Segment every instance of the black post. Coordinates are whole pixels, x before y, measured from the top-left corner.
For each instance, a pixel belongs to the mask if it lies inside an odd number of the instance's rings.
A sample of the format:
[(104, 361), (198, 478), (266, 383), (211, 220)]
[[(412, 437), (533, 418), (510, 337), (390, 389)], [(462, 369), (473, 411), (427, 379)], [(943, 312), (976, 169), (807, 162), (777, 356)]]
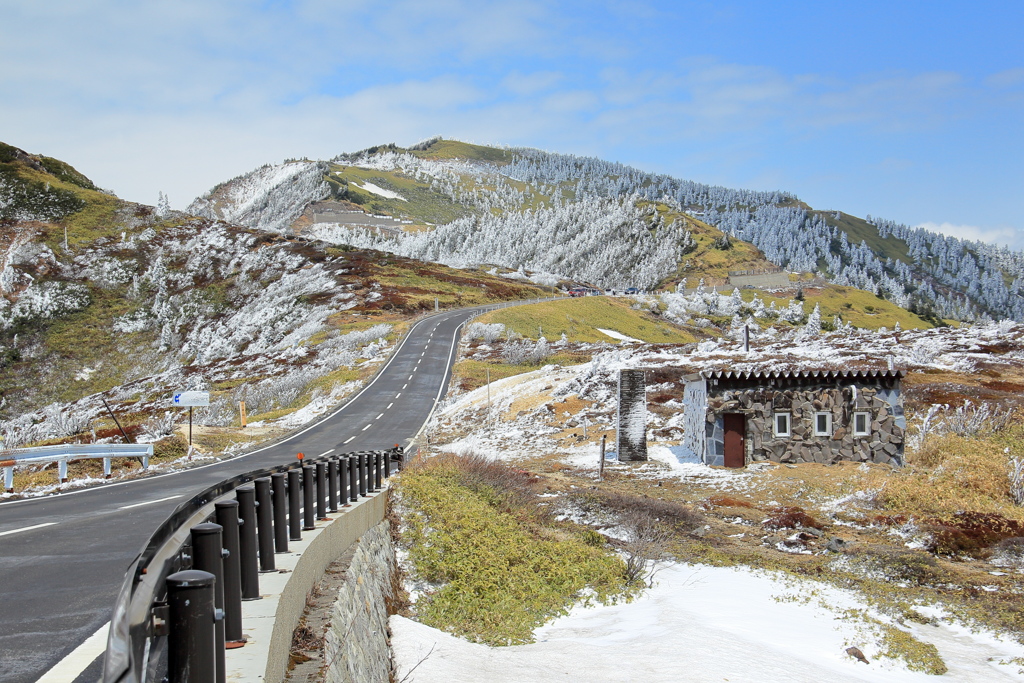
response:
[(214, 681), (216, 676), (214, 591), (215, 577), (206, 571), (186, 570), (169, 575), (166, 580), (169, 613), (168, 632), (168, 683), (203, 683)]
[(289, 515), (288, 519), (290, 535), (290, 540), (295, 541), (300, 541), (302, 524), (301, 515), (301, 472), (296, 468), (288, 470), (288, 493)]
[(316, 508), (317, 518), (322, 520), (327, 519), (326, 463), (322, 462), (315, 463), (316, 485)]
[(303, 530), (314, 530), (316, 518), (314, 504), (315, 470), (312, 465), (305, 465), (302, 467), (303, 479), (303, 509), (304, 519)]
[(386, 457), (387, 457), (386, 453), (379, 451), (375, 451), (374, 454), (375, 486), (375, 490), (379, 490), (382, 488), (383, 480), (383, 465)]
[(338, 459), (338, 478), (340, 482), (338, 485), (338, 489), (341, 496), (341, 503), (342, 507), (348, 507), (348, 457), (344, 456)]
[[(208, 572), (214, 575), (214, 608), (224, 614), (224, 564), (222, 530), (221, 524), (203, 523), (190, 528), (193, 557), (193, 569)], [(225, 619), (216, 620), (214, 638), (216, 673), (216, 683), (226, 683), (226, 671), (224, 657), (225, 633)]]
[(276, 552), (281, 553), (288, 552), (287, 490), (286, 473), (275, 473), (271, 475), (273, 499), (275, 547)]
[(359, 496), (366, 497), (368, 492), (366, 471), (367, 473), (367, 456), (366, 452), (359, 452), (357, 456), (358, 460), (359, 482)]
[(328, 492), (328, 510), (331, 512), (338, 512), (339, 474), (338, 462), (336, 458), (331, 458), (327, 464)]
[(263, 477), (255, 480), (256, 489), (258, 540), (260, 568), (261, 572), (275, 571), (276, 567), (274, 555), (274, 545), (272, 519), (271, 482), (269, 478)]
[(189, 405), (189, 445), (192, 446), (192, 433), (193, 411), (193, 407)]
[(350, 455), (348, 460), (349, 470), (349, 494), (351, 502), (357, 502), (359, 498), (358, 485), (358, 457), (354, 455)]
[(252, 600), (259, 599), (258, 563), (257, 554), (257, 531), (255, 489), (251, 486), (236, 488), (236, 497), (239, 503), (240, 529), (239, 543), (240, 551), (241, 595), (243, 600)]
[(238, 514), (239, 504), (237, 500), (228, 500), (215, 503), (215, 520), (223, 529), (222, 536), (223, 547), (227, 553), (223, 560), (224, 572), (224, 580), (223, 587), (225, 620), (225, 640), (232, 643), (243, 642), (241, 603), (240, 551), (239, 519)]

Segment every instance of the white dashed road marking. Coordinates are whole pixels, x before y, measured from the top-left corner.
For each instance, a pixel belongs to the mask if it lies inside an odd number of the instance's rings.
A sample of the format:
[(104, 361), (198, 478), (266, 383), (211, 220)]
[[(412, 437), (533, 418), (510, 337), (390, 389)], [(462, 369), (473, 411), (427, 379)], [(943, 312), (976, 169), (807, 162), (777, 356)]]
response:
[(345, 444), (347, 444), (356, 438), (357, 437), (353, 436), (343, 442)]
[(170, 496), (154, 500), (138, 503), (122, 506), (117, 509), (125, 510), (143, 506), (163, 502), (182, 497), (179, 495), (174, 496)]
[(372, 427), (372, 423), (365, 426), (362, 431), (364, 431)]
[(0, 536), (4, 536), (32, 530), (54, 525), (57, 523), (55, 522), (50, 522), (48, 523), (43, 523), (30, 526), (18, 529), (11, 530), (3, 532), (0, 532)]

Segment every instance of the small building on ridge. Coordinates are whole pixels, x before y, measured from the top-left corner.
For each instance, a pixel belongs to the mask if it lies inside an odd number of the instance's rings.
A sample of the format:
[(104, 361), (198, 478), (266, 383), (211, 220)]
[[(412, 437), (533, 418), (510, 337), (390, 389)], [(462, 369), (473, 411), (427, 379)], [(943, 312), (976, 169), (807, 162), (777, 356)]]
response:
[(905, 370), (741, 371), (719, 370), (686, 376), (684, 399), (684, 446), (689, 456), (709, 465), (740, 467), (759, 461), (790, 463), (812, 462), (830, 464), (842, 461), (867, 462), (903, 465), (906, 424), (900, 387)]

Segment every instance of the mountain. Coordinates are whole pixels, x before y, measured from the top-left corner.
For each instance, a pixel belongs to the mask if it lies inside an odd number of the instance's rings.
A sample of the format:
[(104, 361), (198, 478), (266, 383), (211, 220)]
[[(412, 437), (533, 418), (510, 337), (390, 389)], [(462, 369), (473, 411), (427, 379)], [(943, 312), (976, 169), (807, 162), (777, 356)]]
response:
[(778, 266), (794, 272), (817, 274), (832, 283), (866, 290), (932, 320), (1024, 319), (1024, 254), (1001, 247), (961, 240), (867, 216), (864, 220), (838, 211), (816, 211), (789, 193), (729, 189), (653, 174), (615, 163), (524, 148), (492, 148), (436, 138), (405, 149), (389, 144), (323, 161), (291, 161), (261, 168), (221, 185), (193, 203), (188, 211), (211, 218), (230, 218), (261, 229), (304, 235), (333, 243), (376, 248), (415, 258), (460, 266), (484, 264), (535, 271), (611, 287), (672, 288), (686, 278), (693, 287), (702, 278), (708, 284), (724, 284), (730, 270), (755, 270)]
[[(236, 401), (244, 399), (254, 420), (306, 405), (317, 397), (335, 399), (367, 373), (411, 318), (438, 305), (447, 307), (538, 296), (537, 286), (477, 271), (459, 270), (370, 250), (336, 246), (261, 228), (293, 210), (274, 203), (275, 197), (256, 197), (242, 209), (239, 193), (229, 196), (227, 219), (259, 218), (253, 227), (127, 202), (97, 188), (85, 176), (63, 162), (0, 143), (0, 435), (7, 446), (77, 435), (106, 416), (103, 400), (118, 408), (124, 422), (137, 426), (168, 408), (173, 389), (211, 389), (215, 404), (199, 414), (199, 421), (210, 426), (234, 421)], [(274, 179), (307, 193), (308, 164), (297, 164), (298, 173)]]

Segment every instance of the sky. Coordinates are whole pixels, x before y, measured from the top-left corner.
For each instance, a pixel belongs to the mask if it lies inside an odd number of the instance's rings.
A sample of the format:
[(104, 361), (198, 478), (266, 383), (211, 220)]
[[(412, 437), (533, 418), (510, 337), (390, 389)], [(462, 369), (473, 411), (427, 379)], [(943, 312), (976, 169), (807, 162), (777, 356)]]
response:
[(623, 0), (522, 1), (204, 0), (50, 0), (44, 3), (0, 0), (0, 140), (35, 153), (61, 158), (124, 199), (155, 205), (160, 191), (179, 209), (216, 184), (262, 165), (298, 157), (325, 158), (390, 141), (405, 146), (432, 136), (601, 157), (677, 177), (730, 187), (790, 191), (815, 208), (876, 216), (1024, 249), (1024, 11), (1018, 1), (731, 1), (650, 2)]

